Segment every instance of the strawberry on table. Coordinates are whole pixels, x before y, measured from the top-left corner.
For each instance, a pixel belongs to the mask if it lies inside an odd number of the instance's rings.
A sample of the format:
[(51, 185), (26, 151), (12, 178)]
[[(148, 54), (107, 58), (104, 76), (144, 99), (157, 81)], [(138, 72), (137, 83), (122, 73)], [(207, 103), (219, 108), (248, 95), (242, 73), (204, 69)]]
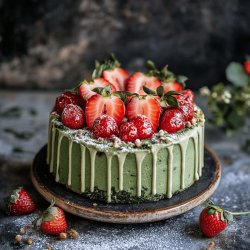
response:
[(104, 114), (101, 115), (101, 116), (95, 119), (92, 127), (92, 131), (93, 135), (97, 138), (102, 138), (109, 139), (114, 135), (118, 135), (118, 127), (114, 118), (108, 115)]
[(138, 135), (138, 131), (136, 127), (133, 122), (125, 122), (120, 126), (119, 135), (120, 139), (127, 143), (130, 142), (134, 143), (136, 139), (139, 139)]
[(54, 202), (52, 202), (52, 204), (45, 210), (40, 218), (36, 221), (36, 225), (43, 233), (51, 235), (58, 235), (61, 233), (65, 233), (67, 230), (67, 224), (64, 212), (61, 208), (54, 206)]
[(26, 190), (21, 187), (17, 188), (18, 189), (13, 190), (8, 200), (8, 209), (11, 215), (19, 215), (31, 213), (35, 211), (36, 210), (36, 206), (30, 195)]
[(129, 103), (127, 105), (126, 114), (130, 121), (131, 120), (139, 114), (144, 115), (149, 119), (152, 124), (154, 133), (157, 129), (159, 124), (159, 122), (161, 111), (161, 107), (159, 103), (153, 96), (147, 95), (145, 96), (133, 96)]
[(149, 118), (144, 115), (138, 115), (132, 119), (131, 122), (133, 122), (136, 128), (137, 128), (138, 134), (140, 140), (146, 139), (150, 139), (154, 133), (152, 124), (149, 119)]
[(185, 128), (185, 118), (183, 112), (179, 107), (175, 108), (171, 107), (173, 108), (167, 108), (164, 113), (161, 119), (160, 125), (160, 129), (167, 131), (169, 133), (174, 133), (179, 131)]
[(233, 216), (236, 215), (243, 215), (250, 214), (250, 211), (242, 212), (232, 212), (224, 209), (216, 205), (211, 201), (206, 201), (206, 206), (202, 211), (200, 215), (200, 220), (199, 222), (201, 231), (205, 236), (210, 238), (215, 236), (225, 229), (227, 227), (229, 223), (233, 221)]
[(129, 74), (127, 71), (120, 67), (121, 63), (117, 60), (113, 54), (111, 54), (110, 59), (106, 60), (103, 62), (96, 62), (96, 68), (93, 73), (92, 78), (94, 79), (99, 77), (103, 77), (106, 80), (113, 85), (117, 92), (118, 91), (124, 91), (126, 88), (127, 80), (129, 76)]
[(125, 115), (125, 106), (123, 102), (119, 97), (115, 95), (110, 93), (110, 89), (106, 87), (104, 88), (99, 88), (97, 92), (100, 93), (93, 96), (87, 101), (86, 106), (85, 113), (86, 111), (86, 120), (87, 126), (90, 130), (91, 129), (96, 118), (97, 118), (102, 114), (106, 114), (114, 118), (118, 126), (119, 126), (123, 119)]
[(105, 87), (109, 85), (111, 86), (111, 92), (112, 92), (116, 91), (115, 87), (110, 83), (103, 78), (97, 78), (92, 81), (83, 81), (79, 87), (80, 96), (85, 100), (87, 100), (92, 96), (96, 94), (97, 93), (92, 90), (99, 87)]
[(61, 120), (64, 125), (72, 129), (79, 129), (83, 128), (85, 120), (84, 116), (84, 112), (81, 107), (78, 106), (73, 104), (68, 104), (64, 109), (61, 116)]

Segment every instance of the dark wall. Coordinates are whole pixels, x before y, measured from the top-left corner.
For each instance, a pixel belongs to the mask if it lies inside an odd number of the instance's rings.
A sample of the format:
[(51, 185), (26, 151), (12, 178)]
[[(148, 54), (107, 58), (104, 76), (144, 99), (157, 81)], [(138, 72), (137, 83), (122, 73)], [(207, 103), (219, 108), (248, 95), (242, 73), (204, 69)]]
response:
[(0, 0), (0, 87), (42, 88), (67, 88), (75, 85), (84, 77), (89, 77), (92, 70), (94, 59), (104, 59), (109, 52), (115, 52), (122, 62), (124, 66), (130, 70), (142, 69), (144, 59), (153, 59), (160, 67), (167, 63), (174, 72), (187, 75), (190, 79), (189, 84), (194, 88), (207, 84), (212, 84), (224, 77), (224, 68), (230, 60), (244, 60), (244, 54), (250, 53), (250, 1), (236, 0), (170, 0), (147, 0), (103, 0), (42, 0)]

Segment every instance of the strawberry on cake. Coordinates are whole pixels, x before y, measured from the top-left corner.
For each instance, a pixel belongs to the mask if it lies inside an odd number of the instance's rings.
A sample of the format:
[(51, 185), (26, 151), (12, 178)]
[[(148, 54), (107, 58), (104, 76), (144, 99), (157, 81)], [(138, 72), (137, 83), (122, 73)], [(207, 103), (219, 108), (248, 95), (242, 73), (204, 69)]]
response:
[(204, 115), (200, 108), (195, 105), (193, 92), (189, 89), (184, 89), (185, 77), (176, 75), (164, 67), (160, 71), (151, 60), (147, 62), (147, 72), (137, 72), (130, 74), (122, 68), (118, 60), (112, 55), (110, 59), (103, 62), (97, 62), (90, 81), (85, 80), (72, 91), (67, 91), (56, 98), (54, 110), (50, 113), (49, 131), (47, 153), (47, 163), (51, 173), (55, 176), (55, 180), (73, 191), (93, 199), (116, 203), (127, 203), (153, 201), (170, 198), (176, 193), (180, 192), (189, 187), (201, 177), (204, 164)]

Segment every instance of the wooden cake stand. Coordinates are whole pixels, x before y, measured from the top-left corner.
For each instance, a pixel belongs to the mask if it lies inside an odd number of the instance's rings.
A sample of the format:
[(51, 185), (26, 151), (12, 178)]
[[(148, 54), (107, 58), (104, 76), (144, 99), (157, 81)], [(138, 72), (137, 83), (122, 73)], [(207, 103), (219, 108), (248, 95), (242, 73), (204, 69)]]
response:
[(166, 219), (184, 213), (202, 203), (210, 197), (216, 189), (219, 183), (221, 175), (221, 169), (219, 161), (217, 157), (211, 149), (207, 146), (205, 146), (205, 156), (204, 154), (205, 166), (203, 169), (202, 177), (189, 188), (186, 190), (173, 196), (171, 199), (161, 200), (157, 202), (149, 202), (138, 204), (107, 204), (103, 202), (91, 200), (71, 191), (64, 186), (58, 183), (56, 183), (53, 175), (49, 173), (49, 169), (46, 163), (46, 146), (44, 146), (37, 154), (34, 160), (31, 171), (31, 177), (33, 184), (39, 193), (49, 202), (54, 199), (57, 206), (70, 213), (84, 218), (102, 222), (115, 223), (142, 223), (158, 221)]

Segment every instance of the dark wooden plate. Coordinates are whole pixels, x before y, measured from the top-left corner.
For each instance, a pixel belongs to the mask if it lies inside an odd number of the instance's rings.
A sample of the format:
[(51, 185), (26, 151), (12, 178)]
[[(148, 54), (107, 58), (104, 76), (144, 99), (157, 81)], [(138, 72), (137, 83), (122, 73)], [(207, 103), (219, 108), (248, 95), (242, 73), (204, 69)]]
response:
[(152, 222), (166, 219), (183, 213), (195, 207), (203, 202), (211, 196), (216, 189), (219, 183), (221, 175), (221, 169), (219, 161), (217, 157), (209, 147), (205, 146), (205, 166), (203, 169), (202, 177), (189, 188), (186, 190), (173, 196), (171, 199), (161, 200), (157, 202), (150, 202), (138, 204), (109, 204), (102, 202), (91, 200), (71, 191), (61, 184), (55, 182), (54, 177), (49, 173), (49, 169), (46, 163), (46, 146), (44, 146), (37, 154), (34, 160), (31, 171), (31, 177), (33, 184), (39, 193), (48, 201), (55, 200), (56, 205), (68, 212), (88, 219), (105, 222), (114, 223), (139, 223)]

